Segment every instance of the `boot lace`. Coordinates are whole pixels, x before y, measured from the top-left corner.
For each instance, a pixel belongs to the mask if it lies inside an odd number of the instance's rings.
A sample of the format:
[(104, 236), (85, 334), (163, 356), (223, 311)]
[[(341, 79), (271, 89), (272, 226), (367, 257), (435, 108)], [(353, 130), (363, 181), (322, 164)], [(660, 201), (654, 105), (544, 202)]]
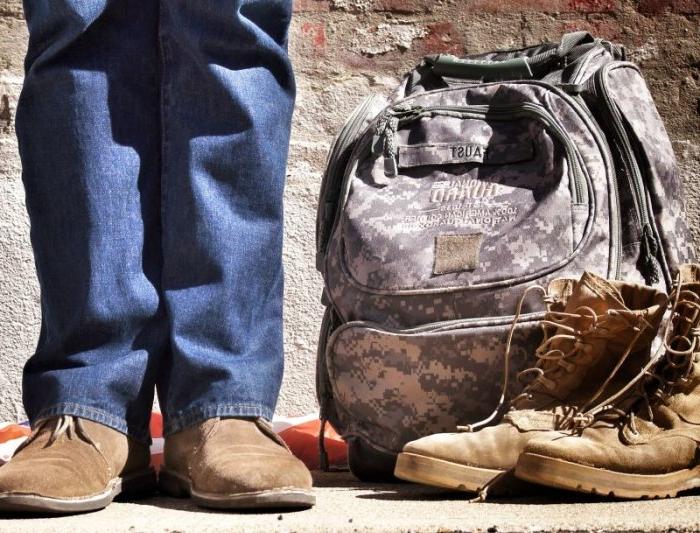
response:
[[(606, 330), (606, 323), (611, 316), (620, 317), (626, 320), (635, 333), (622, 356), (608, 377), (599, 387), (583, 408), (594, 402), (602, 393), (627, 359), (640, 336), (651, 325), (640, 316), (629, 310), (608, 310), (604, 315), (599, 315), (589, 306), (580, 306), (572, 312), (554, 311), (550, 307), (559, 300), (555, 295), (548, 294), (544, 288), (536, 284), (526, 289), (519, 300), (507, 340), (504, 356), (504, 370), (501, 394), (498, 402), (492, 413), (486, 418), (473, 424), (458, 426), (457, 431), (473, 432), (489, 424), (500, 415), (505, 405), (509, 389), (511, 356), (513, 336), (520, 318), (524, 301), (531, 292), (538, 292), (547, 309), (546, 315), (540, 323), (544, 333), (544, 339), (535, 351), (537, 361), (535, 365), (518, 373), (516, 381), (523, 383), (526, 377), (534, 375), (530, 382), (525, 385), (521, 393), (510, 401), (510, 409), (515, 409), (522, 401), (533, 399), (534, 393), (552, 391), (557, 385), (557, 376), (563, 372), (568, 373), (574, 371), (580, 358), (591, 351), (590, 336)], [(565, 406), (562, 414), (558, 415), (557, 424), (562, 430), (588, 419), (579, 407)]]
[(16, 449), (15, 454), (35, 440), (45, 427), (55, 422), (55, 426), (52, 430), (46, 445), (48, 447), (55, 443), (63, 434), (70, 438), (80, 438), (92, 446), (99, 451), (99, 446), (90, 436), (87, 432), (80, 418), (68, 415), (59, 415), (61, 416), (44, 419), (38, 422), (32, 434)]

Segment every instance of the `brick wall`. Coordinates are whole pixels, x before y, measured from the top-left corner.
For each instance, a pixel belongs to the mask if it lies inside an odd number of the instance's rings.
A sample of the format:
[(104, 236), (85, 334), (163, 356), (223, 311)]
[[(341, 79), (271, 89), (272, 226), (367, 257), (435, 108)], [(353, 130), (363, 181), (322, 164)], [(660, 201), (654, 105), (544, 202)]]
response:
[[(279, 411), (296, 415), (314, 409), (313, 377), (316, 339), (320, 318), (320, 278), (314, 269), (314, 215), (323, 164), (330, 140), (357, 102), (368, 92), (388, 92), (397, 83), (399, 76), (427, 53), (444, 52), (459, 54), (526, 45), (556, 39), (564, 32), (580, 28), (627, 45), (632, 58), (641, 65), (676, 148), (685, 182), (696, 245), (700, 246), (700, 185), (695, 180), (700, 174), (700, 0), (296, 0), (290, 48), (297, 74), (299, 93), (288, 172), (286, 242), (285, 254), (287, 282), (286, 320), (287, 370)], [(33, 274), (13, 127), (14, 106), (21, 82), (21, 66), (26, 36), (19, 0), (0, 0), (0, 420), (21, 415), (19, 396), (19, 369), (35, 342), (38, 320), (38, 295)]]

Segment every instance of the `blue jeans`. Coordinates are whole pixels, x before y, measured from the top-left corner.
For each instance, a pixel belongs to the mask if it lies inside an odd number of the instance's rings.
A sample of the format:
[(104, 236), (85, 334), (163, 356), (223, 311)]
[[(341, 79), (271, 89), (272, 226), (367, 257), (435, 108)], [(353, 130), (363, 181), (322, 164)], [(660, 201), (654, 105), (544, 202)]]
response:
[(75, 415), (106, 424), (141, 441), (148, 441), (148, 422), (156, 386), (167, 435), (212, 416), (273, 416), (283, 372), (282, 321), (282, 199), (295, 85), (286, 50), (292, 0), (24, 0), (30, 36), (25, 81), (18, 106), (16, 122), (36, 266), (41, 288), (42, 325), (36, 353), (27, 361), (24, 373), (24, 404), (31, 421), (59, 414)]

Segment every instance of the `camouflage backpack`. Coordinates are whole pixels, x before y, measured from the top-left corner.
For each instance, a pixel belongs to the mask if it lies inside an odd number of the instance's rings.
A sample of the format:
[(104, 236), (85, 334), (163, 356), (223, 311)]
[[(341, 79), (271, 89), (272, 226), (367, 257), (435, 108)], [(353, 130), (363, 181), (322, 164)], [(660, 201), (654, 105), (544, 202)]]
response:
[[(327, 308), (321, 330), (318, 355), (317, 388), (322, 420), (329, 420), (348, 442), (350, 469), (361, 479), (380, 479), (392, 474), (395, 456), (407, 441), (436, 432), (448, 431), (486, 416), (499, 400), (504, 346), (519, 295), (532, 283), (545, 285), (555, 278), (577, 276), (586, 268), (605, 277), (668, 287), (677, 264), (692, 260), (682, 192), (671, 143), (638, 67), (626, 61), (623, 47), (581, 32), (564, 35), (561, 42), (458, 58), (446, 55), (430, 56), (408, 74), (392, 97), (370, 96), (354, 111), (332, 146), (323, 180), (317, 218), (317, 265), (325, 281), (323, 300)], [(514, 336), (513, 373), (529, 365), (540, 335), (541, 304), (527, 302)]]

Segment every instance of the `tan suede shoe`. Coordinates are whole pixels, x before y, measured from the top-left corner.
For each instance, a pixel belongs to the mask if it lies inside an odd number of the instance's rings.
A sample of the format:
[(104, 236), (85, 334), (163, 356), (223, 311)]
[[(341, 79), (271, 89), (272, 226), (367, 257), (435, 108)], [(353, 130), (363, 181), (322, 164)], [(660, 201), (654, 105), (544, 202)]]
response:
[(191, 496), (196, 503), (205, 507), (232, 509), (274, 508), (307, 508), (315, 504), (310, 472), (300, 460), (293, 456), (282, 440), (277, 436), (267, 422), (262, 419), (222, 418), (213, 418), (165, 438), (164, 465), (160, 473), (160, 486), (163, 491), (174, 496)]
[(156, 487), (155, 473), (150, 467), (150, 453), (147, 446), (135, 442), (122, 433), (101, 424), (71, 416), (57, 416), (39, 422), (30, 436), (16, 452), (12, 460), (0, 468), (0, 512), (76, 513), (101, 509), (108, 505), (118, 494), (145, 495), (155, 491)]

